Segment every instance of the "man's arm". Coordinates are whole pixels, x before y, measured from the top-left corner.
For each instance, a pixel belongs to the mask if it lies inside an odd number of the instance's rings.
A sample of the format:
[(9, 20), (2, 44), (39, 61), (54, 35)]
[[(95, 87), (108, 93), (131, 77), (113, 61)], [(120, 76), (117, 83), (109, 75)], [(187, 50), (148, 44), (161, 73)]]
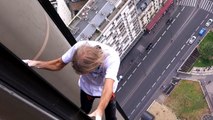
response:
[(114, 80), (112, 79), (106, 78), (103, 89), (102, 94), (100, 100), (100, 101), (96, 110), (90, 114), (88, 115), (91, 117), (102, 117), (105, 109), (109, 102), (112, 96), (113, 92), (113, 86)]
[(42, 69), (50, 70), (54, 71), (62, 69), (66, 64), (63, 62), (61, 58), (56, 58), (58, 59), (48, 61), (44, 61), (32, 60), (23, 60), (24, 62), (28, 64), (28, 66), (33, 67), (39, 68)]

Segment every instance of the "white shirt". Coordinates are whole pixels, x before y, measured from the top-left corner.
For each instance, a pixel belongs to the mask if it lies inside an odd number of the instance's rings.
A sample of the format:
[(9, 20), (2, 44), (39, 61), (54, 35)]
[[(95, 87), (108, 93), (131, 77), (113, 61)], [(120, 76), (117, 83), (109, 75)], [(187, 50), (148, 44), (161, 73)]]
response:
[(79, 81), (79, 85), (82, 90), (88, 94), (92, 96), (101, 96), (102, 91), (105, 79), (108, 78), (113, 79), (114, 81), (113, 88), (113, 92), (115, 92), (117, 88), (118, 82), (117, 78), (117, 74), (119, 69), (120, 63), (120, 58), (118, 52), (117, 53), (114, 49), (107, 45), (94, 41), (79, 41), (73, 46), (62, 56), (62, 60), (64, 63), (68, 63), (72, 61), (72, 58), (75, 52), (81, 45), (85, 44), (89, 44), (90, 46), (94, 46), (99, 45), (101, 48), (105, 56), (105, 58), (103, 64), (98, 68), (94, 71), (90, 73), (85, 75), (81, 75)]

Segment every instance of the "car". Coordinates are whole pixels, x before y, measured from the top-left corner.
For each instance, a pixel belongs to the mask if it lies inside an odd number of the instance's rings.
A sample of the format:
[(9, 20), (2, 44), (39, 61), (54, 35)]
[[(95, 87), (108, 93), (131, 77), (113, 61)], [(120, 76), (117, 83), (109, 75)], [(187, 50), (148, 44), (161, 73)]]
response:
[(149, 43), (149, 44), (146, 48), (146, 50), (150, 50), (152, 48), (153, 44), (154, 43)]
[(122, 77), (124, 76), (120, 75), (119, 74), (118, 81), (120, 81), (124, 78)]
[(202, 36), (206, 33), (206, 29), (204, 28), (202, 28), (199, 32), (198, 34), (201, 36)]
[(169, 24), (173, 22), (174, 18), (169, 18), (166, 23), (167, 24)]
[(188, 41), (190, 43), (188, 44), (193, 44), (196, 39), (196, 36), (191, 36)]
[(213, 19), (209, 19), (206, 23), (206, 25), (205, 23), (206, 27), (209, 27), (213, 21)]
[(142, 113), (141, 120), (154, 120), (155, 118), (155, 116), (149, 112), (147, 111), (145, 111)]
[(170, 83), (167, 85), (162, 86), (162, 92), (167, 95), (169, 95), (174, 88), (175, 86), (175, 84), (171, 83)]

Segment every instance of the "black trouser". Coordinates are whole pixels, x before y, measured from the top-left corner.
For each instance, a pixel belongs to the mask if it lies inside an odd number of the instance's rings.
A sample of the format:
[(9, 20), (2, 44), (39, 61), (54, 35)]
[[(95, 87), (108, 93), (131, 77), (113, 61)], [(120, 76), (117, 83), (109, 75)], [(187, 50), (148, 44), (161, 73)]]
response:
[[(87, 94), (83, 91), (81, 89), (80, 95), (81, 105), (81, 109), (87, 114), (89, 113), (91, 109), (95, 98), (101, 98), (98, 96), (91, 96)], [(115, 96), (113, 95), (107, 106), (105, 110), (105, 116), (106, 120), (117, 120), (116, 115), (116, 105)]]

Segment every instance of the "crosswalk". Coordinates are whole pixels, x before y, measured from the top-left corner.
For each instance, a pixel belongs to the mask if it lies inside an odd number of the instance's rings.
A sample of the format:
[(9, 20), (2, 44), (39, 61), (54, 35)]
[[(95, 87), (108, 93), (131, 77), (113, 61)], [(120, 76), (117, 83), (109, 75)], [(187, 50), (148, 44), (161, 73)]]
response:
[(197, 0), (177, 0), (177, 5), (188, 6), (192, 6), (192, 7), (196, 6)]
[[(213, 13), (213, 1), (211, 0), (199, 0), (200, 1), (199, 4), (199, 8), (200, 8), (207, 11), (211, 13)], [(198, 0), (181, 0), (177, 0), (177, 5), (184, 6), (188, 6), (195, 7), (198, 2)]]
[(209, 0), (201, 0), (200, 4), (199, 5), (200, 8), (205, 10), (211, 13), (213, 13), (213, 2)]

